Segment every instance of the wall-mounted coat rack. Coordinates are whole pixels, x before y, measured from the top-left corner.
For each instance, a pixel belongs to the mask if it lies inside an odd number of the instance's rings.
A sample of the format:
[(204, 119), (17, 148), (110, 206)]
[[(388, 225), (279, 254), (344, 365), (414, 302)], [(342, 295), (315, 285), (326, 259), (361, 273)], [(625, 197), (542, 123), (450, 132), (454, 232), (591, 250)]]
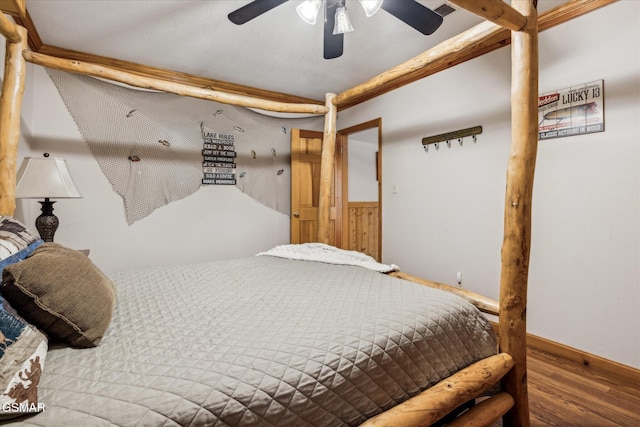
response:
[(428, 153), (429, 145), (434, 145), (438, 151), (440, 142), (446, 142), (448, 148), (451, 148), (451, 140), (457, 140), (461, 147), (463, 144), (463, 138), (470, 136), (472, 136), (474, 144), (477, 140), (476, 135), (483, 133), (482, 132), (482, 125), (470, 128), (464, 129), (423, 138), (422, 143), (426, 152)]

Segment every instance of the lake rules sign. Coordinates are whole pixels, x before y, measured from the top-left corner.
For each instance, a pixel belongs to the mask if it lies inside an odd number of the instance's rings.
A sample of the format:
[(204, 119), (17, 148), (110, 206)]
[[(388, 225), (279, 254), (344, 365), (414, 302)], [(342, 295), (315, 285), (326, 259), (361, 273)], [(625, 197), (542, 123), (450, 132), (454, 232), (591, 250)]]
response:
[(604, 131), (604, 96), (603, 79), (560, 90), (540, 96), (538, 102), (539, 140), (584, 134)]
[(203, 131), (203, 148), (202, 152), (203, 158), (203, 174), (202, 185), (236, 185), (236, 165), (235, 163), (236, 153), (234, 145), (235, 135), (213, 132)]

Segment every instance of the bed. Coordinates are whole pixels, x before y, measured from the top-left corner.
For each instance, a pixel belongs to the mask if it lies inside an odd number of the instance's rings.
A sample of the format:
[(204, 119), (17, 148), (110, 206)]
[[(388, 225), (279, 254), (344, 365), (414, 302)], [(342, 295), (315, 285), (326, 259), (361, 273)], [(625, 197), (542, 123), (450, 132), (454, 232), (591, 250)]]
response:
[[(339, 94), (327, 94), (325, 105), (287, 103), (221, 91), (155, 77), (149, 73), (132, 73), (118, 66), (86, 62), (81, 58), (62, 58), (31, 51), (27, 47), (27, 31), (0, 14), (0, 32), (7, 40), (7, 53), (0, 110), (0, 200), (0, 214), (13, 215), (15, 208), (15, 174), (20, 125), (21, 96), (25, 80), (25, 62), (109, 79), (132, 85), (243, 106), (281, 112), (324, 114), (325, 122), (322, 152), (319, 217), (317, 242), (329, 243), (329, 220), (332, 162), (335, 147), (337, 111), (362, 102), (364, 95), (375, 96), (473, 57), (472, 51), (487, 52), (511, 42), (512, 49), (512, 142), (507, 173), (499, 305), (489, 303), (498, 315), (498, 353), (493, 351), (474, 362), (464, 362), (454, 369), (446, 368), (447, 377), (432, 385), (436, 379), (422, 380), (422, 373), (412, 372), (406, 376), (410, 389), (382, 399), (377, 410), (367, 403), (361, 409), (337, 410), (344, 421), (329, 424), (363, 423), (368, 426), (387, 425), (431, 425), (466, 402), (495, 391), (493, 386), (498, 383), (500, 390), (451, 421), (446, 425), (489, 425), (502, 416), (505, 425), (526, 426), (530, 424), (526, 375), (526, 313), (532, 191), (537, 145), (538, 19), (534, 0), (512, 0), (510, 4), (497, 0), (450, 0), (455, 4), (486, 19), (483, 23), (364, 83)], [(105, 361), (103, 352), (125, 354), (121, 362), (128, 369), (140, 369), (140, 382), (153, 381), (153, 372), (145, 371), (148, 359), (133, 360), (127, 357), (127, 345), (117, 344), (124, 307), (128, 304), (130, 292), (140, 292), (143, 287), (124, 284), (126, 276), (115, 276), (114, 280), (123, 296), (117, 308), (113, 325), (100, 345), (90, 351), (96, 360)], [(429, 286), (446, 287), (396, 272), (386, 275), (376, 273), (375, 284), (368, 284), (394, 300), (405, 293), (425, 295), (432, 291), (425, 287), (396, 280), (392, 275), (400, 276)], [(614, 0), (589, 1), (575, 0), (558, 7), (546, 20), (547, 27), (609, 3)], [(158, 348), (162, 357), (176, 356), (182, 346), (175, 340), (179, 332), (164, 324), (157, 339), (172, 345)], [(48, 365), (55, 367), (76, 352), (66, 348), (56, 348), (49, 351)], [(47, 386), (58, 381), (54, 369), (42, 379), (42, 399), (59, 399), (58, 394), (47, 394)], [(375, 392), (366, 388), (350, 390), (366, 402), (380, 399)], [(365, 274), (360, 267), (322, 266), (349, 272), (345, 277)], [(327, 295), (326, 289), (333, 289), (334, 284), (323, 281), (322, 285), (310, 288), (309, 293)], [(258, 283), (251, 285), (270, 302), (273, 295)], [(52, 416), (53, 412), (67, 411), (52, 403), (52, 409), (32, 418)], [(339, 286), (335, 291), (348, 292), (361, 287), (350, 282), (348, 286)], [(482, 298), (465, 293), (465, 298), (483, 308)], [(477, 321), (484, 324), (480, 341), (488, 339), (489, 328), (484, 321)], [(273, 264), (305, 263), (309, 261), (269, 260)], [(311, 319), (308, 309), (298, 317), (303, 324)], [(196, 367), (198, 379), (208, 376), (210, 371)], [(411, 314), (408, 308), (401, 304), (397, 310), (403, 316)], [(325, 419), (310, 418), (302, 423), (323, 424)], [(188, 310), (173, 313), (178, 318), (195, 314)], [(131, 388), (125, 387), (116, 394), (129, 396), (133, 392)], [(200, 385), (194, 386), (182, 384), (182, 388), (196, 393)], [(245, 272), (237, 275), (242, 279), (237, 289), (245, 285)], [(265, 258), (256, 257), (251, 263), (265, 263)], [(150, 272), (136, 280), (143, 280), (159, 271)], [(273, 316), (276, 312), (265, 309), (264, 315)], [(336, 310), (336, 316), (346, 315), (347, 311)], [(176, 412), (183, 412), (183, 406), (173, 406)], [(176, 366), (176, 372), (191, 369)], [(164, 297), (163, 293), (155, 293), (152, 298)], [(257, 329), (259, 339), (265, 330)], [(373, 300), (365, 299), (364, 308)], [(242, 388), (238, 393), (252, 393)], [(190, 269), (216, 268), (200, 266)], [(207, 393), (198, 396), (202, 402)], [(229, 372), (237, 369), (229, 364)], [(215, 336), (216, 328), (208, 330)], [(229, 424), (240, 423), (234, 418)]]
[[(379, 273), (379, 264), (352, 262), (354, 254), (321, 244), (281, 246), (258, 256), (233, 260), (123, 272), (110, 276), (117, 290), (117, 302), (110, 326), (97, 347), (78, 348), (52, 343), (46, 358), (38, 389), (38, 401), (45, 404), (45, 412), (16, 419), (15, 426), (140, 426), (267, 425), (324, 426), (357, 425), (473, 363), (497, 353), (497, 343), (492, 326), (477, 308), (461, 297)], [(66, 262), (65, 253), (71, 250), (46, 243), (31, 256), (37, 258), (43, 249), (55, 254), (58, 263)], [(68, 258), (76, 265), (75, 253)]]

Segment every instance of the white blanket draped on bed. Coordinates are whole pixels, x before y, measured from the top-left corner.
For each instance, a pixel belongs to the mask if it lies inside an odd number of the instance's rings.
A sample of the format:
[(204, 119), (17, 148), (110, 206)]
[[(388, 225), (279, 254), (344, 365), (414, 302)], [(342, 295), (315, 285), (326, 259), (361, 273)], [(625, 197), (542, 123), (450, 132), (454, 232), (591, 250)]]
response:
[(496, 353), (496, 341), (490, 324), (475, 307), (459, 297), (381, 274), (361, 267), (291, 260), (269, 255), (228, 261), (176, 267), (147, 269), (111, 275), (118, 288), (118, 299), (113, 321), (99, 347), (85, 349), (51, 348), (39, 387), (39, 400), (46, 405), (45, 412), (8, 423), (46, 427), (105, 426), (334, 426), (355, 425), (419, 392), (473, 362)]
[(280, 245), (275, 247), (268, 251), (259, 253), (258, 256), (272, 256), (296, 260), (313, 261), (339, 265), (347, 265), (360, 266), (375, 271), (385, 273), (399, 270), (398, 266), (394, 264), (388, 265), (379, 263), (373, 258), (363, 253), (341, 249), (336, 247), (321, 243), (306, 243), (304, 244), (298, 244)]

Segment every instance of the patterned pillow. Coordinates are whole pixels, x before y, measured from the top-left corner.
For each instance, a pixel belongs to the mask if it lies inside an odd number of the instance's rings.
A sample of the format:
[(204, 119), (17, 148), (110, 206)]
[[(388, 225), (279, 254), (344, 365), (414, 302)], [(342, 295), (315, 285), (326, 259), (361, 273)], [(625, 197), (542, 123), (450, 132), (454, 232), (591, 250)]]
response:
[(2, 296), (0, 298), (0, 420), (11, 418), (30, 413), (35, 413), (44, 410), (44, 404), (38, 402), (37, 388), (42, 373), (48, 347), (46, 336), (37, 329), (22, 319)]
[(39, 246), (45, 242), (38, 236), (31, 232), (21, 223), (15, 219), (9, 216), (2, 216), (0, 219), (0, 278), (3, 269), (7, 266), (25, 259)]

